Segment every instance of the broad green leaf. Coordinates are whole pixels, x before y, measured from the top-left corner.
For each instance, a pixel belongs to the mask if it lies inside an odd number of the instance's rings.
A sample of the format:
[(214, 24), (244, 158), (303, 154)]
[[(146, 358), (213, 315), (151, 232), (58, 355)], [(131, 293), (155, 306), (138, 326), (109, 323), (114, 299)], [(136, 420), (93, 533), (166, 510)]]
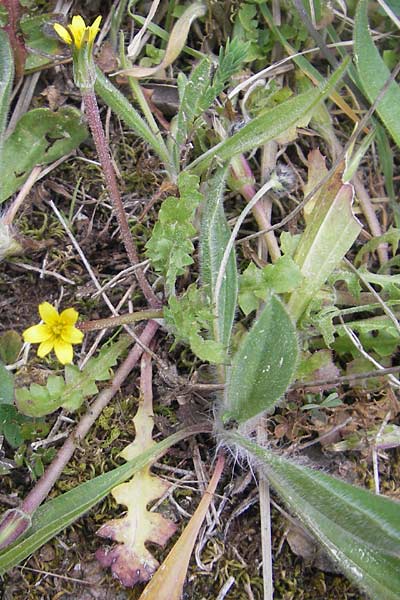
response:
[(110, 379), (112, 375), (110, 369), (116, 364), (117, 360), (131, 342), (129, 337), (123, 336), (117, 342), (103, 348), (96, 357), (90, 359), (81, 372), (75, 365), (65, 365), (65, 377), (50, 375), (45, 385), (31, 384), (29, 388), (17, 388), (15, 392), (17, 409), (24, 415), (38, 417), (51, 413), (61, 407), (70, 411), (78, 410), (84, 399), (97, 393), (96, 381), (104, 381)]
[(294, 259), (300, 268), (304, 278), (302, 283), (291, 295), (287, 307), (293, 318), (297, 321), (302, 317), (309, 304), (348, 251), (359, 234), (362, 228), (361, 224), (354, 216), (352, 211), (353, 187), (349, 184), (342, 184), (338, 173), (335, 178), (321, 191), (318, 204), (309, 217), (307, 226), (301, 238), (295, 254)]
[(61, 41), (54, 36), (46, 35), (46, 31), (51, 31), (53, 24), (57, 19), (57, 15), (53, 13), (45, 13), (40, 15), (24, 14), (18, 23), (24, 36), (25, 45), (28, 52), (25, 64), (25, 72), (42, 67), (52, 62), (52, 56), (61, 53)]
[(231, 369), (229, 373), (225, 393), (223, 417), (224, 423), (232, 419), (239, 423), (243, 423), (249, 419), (265, 411), (271, 412), (291, 382), (297, 365), (298, 353), (298, 345), (295, 327), (282, 302), (275, 295), (270, 295), (261, 313), (244, 339), (234, 357)]
[(50, 163), (69, 153), (79, 145), (87, 136), (87, 130), (82, 121), (81, 113), (75, 108), (60, 108), (56, 113), (44, 108), (34, 109), (23, 115), (19, 120), (14, 131), (4, 142), (3, 155), (0, 164), (0, 179), (2, 186), (0, 193), (0, 204), (24, 184), (33, 167)]
[(303, 278), (299, 267), (289, 255), (284, 255), (279, 258), (275, 264), (269, 264), (260, 270), (254, 263), (250, 263), (240, 277), (239, 286), (239, 305), (246, 316), (259, 307), (261, 301), (265, 301), (271, 291), (280, 294), (291, 292), (300, 285)]
[[(354, 31), (354, 48), (358, 73), (366, 96), (373, 103), (387, 81), (390, 75), (390, 71), (381, 57), (373, 41), (369, 30), (367, 14), (368, 4), (367, 0), (360, 0), (357, 7)], [(389, 86), (384, 96), (377, 106), (376, 110), (395, 142), (400, 148), (400, 86), (393, 80)]]
[(225, 185), (226, 168), (220, 168), (208, 182), (204, 193), (206, 201), (203, 210), (200, 244), (201, 267), (202, 281), (205, 291), (211, 298), (214, 311), (214, 339), (222, 344), (224, 348), (228, 349), (235, 314), (238, 283), (235, 252), (233, 248), (230, 254), (223, 283), (221, 287), (218, 306), (215, 306), (214, 298), (215, 286), (220, 266), (226, 246), (230, 238), (230, 231), (223, 208), (223, 201)]
[(12, 373), (5, 368), (5, 367), (0, 360), (0, 404), (13, 404), (14, 398), (14, 381)]
[(75, 521), (92, 507), (110, 493), (111, 489), (125, 481), (147, 465), (152, 463), (173, 445), (195, 433), (189, 428), (172, 435), (122, 466), (82, 484), (54, 499), (47, 502), (34, 513), (31, 527), (22, 539), (18, 540), (11, 546), (0, 552), (0, 575), (4, 574), (7, 570), (15, 566), (68, 526)]
[(22, 347), (22, 339), (19, 333), (13, 330), (9, 330), (0, 335), (0, 359), (6, 364), (10, 364), (14, 363), (17, 359), (20, 351)]
[(138, 136), (149, 144), (149, 145), (164, 163), (166, 169), (171, 179), (174, 180), (176, 176), (171, 157), (161, 136), (153, 133), (146, 122), (130, 103), (124, 95), (119, 91), (98, 68), (96, 74), (95, 91), (119, 118), (127, 124)]
[(297, 126), (303, 125), (310, 119), (312, 109), (324, 98), (328, 95), (343, 75), (348, 63), (344, 62), (341, 66), (323, 86), (308, 91), (288, 100), (258, 116), (245, 125), (237, 132), (213, 147), (189, 165), (188, 169), (200, 174), (206, 170), (215, 159), (224, 164), (237, 154), (245, 153), (274, 139)]
[(315, 536), (346, 575), (375, 600), (397, 600), (400, 587), (400, 503), (344, 482), (326, 474), (294, 463), (282, 458), (235, 433), (226, 432), (225, 439), (234, 443), (252, 453), (263, 466), (271, 484), (289, 507)]

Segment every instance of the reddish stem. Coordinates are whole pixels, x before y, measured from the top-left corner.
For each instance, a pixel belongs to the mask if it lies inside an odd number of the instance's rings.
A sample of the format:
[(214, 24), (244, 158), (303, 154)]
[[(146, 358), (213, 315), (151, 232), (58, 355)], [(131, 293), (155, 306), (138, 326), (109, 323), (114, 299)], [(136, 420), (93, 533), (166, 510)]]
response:
[[(112, 164), (111, 155), (108, 143), (106, 139), (101, 121), (97, 102), (95, 94), (93, 90), (86, 90), (81, 92), (85, 108), (85, 112), (103, 171), (107, 188), (115, 210), (121, 234), (122, 240), (129, 258), (132, 265), (138, 265), (139, 260), (135, 246), (132, 237), (128, 221), (119, 190), (114, 169)], [(161, 304), (148, 282), (141, 267), (135, 268), (135, 274), (142, 291), (151, 308), (159, 308)]]

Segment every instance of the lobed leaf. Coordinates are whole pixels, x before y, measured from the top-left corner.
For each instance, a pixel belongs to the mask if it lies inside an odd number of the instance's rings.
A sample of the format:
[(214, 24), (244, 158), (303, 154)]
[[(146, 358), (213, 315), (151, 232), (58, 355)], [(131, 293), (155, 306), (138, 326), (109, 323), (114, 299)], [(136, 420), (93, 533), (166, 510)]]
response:
[(31, 527), (22, 539), (18, 540), (11, 546), (0, 552), (0, 575), (17, 565), (49, 540), (75, 521), (107, 495), (113, 487), (125, 481), (135, 473), (158, 458), (173, 445), (193, 434), (192, 430), (188, 429), (174, 434), (144, 452), (139, 456), (120, 467), (96, 477), (53, 499), (48, 501), (34, 513)]
[(127, 337), (121, 337), (117, 342), (102, 349), (97, 356), (89, 360), (81, 372), (75, 365), (65, 365), (65, 377), (50, 375), (45, 385), (31, 384), (29, 388), (23, 387), (15, 390), (16, 406), (21, 413), (28, 416), (39, 417), (53, 412), (61, 407), (70, 411), (74, 411), (78, 409), (86, 397), (96, 394), (98, 390), (95, 381), (106, 381), (112, 376), (110, 370), (116, 363), (119, 357), (132, 341)]
[(177, 277), (184, 274), (187, 266), (193, 263), (192, 255), (194, 248), (191, 238), (197, 233), (192, 223), (196, 209), (203, 197), (199, 191), (199, 177), (189, 173), (181, 173), (178, 178), (179, 198), (170, 196), (164, 200), (159, 212), (159, 218), (154, 228), (150, 239), (146, 245), (146, 254), (150, 259), (155, 269), (164, 276), (167, 293), (173, 295)]

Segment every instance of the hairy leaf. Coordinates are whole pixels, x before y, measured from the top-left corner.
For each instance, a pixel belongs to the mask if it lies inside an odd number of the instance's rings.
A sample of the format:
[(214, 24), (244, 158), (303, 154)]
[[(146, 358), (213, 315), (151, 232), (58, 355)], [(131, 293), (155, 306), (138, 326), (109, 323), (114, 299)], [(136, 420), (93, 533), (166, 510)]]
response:
[(242, 423), (265, 411), (271, 412), (291, 382), (295, 372), (298, 356), (298, 346), (295, 328), (282, 302), (275, 295), (270, 295), (261, 313), (244, 339), (234, 357), (226, 386), (222, 419), (226, 422), (232, 419), (238, 423)]
[(397, 600), (400, 587), (400, 536), (399, 503), (387, 498), (349, 484), (321, 472), (294, 463), (282, 458), (235, 433), (226, 432), (224, 436), (226, 440), (237, 444), (254, 455), (263, 466), (270, 482), (288, 506), (314, 535), (345, 574), (374, 599)]
[(237, 276), (236, 259), (234, 247), (231, 251), (220, 293), (218, 306), (215, 306), (215, 287), (220, 266), (231, 233), (226, 218), (223, 206), (223, 198), (225, 187), (226, 167), (217, 170), (206, 186), (205, 193), (205, 203), (203, 210), (200, 243), (200, 263), (204, 292), (211, 298), (214, 312), (213, 326), (212, 330), (215, 341), (221, 343), (224, 348), (228, 350), (235, 312), (238, 287)]
[(187, 168), (199, 174), (203, 173), (215, 160), (225, 163), (236, 155), (253, 150), (257, 147), (281, 136), (288, 131), (309, 121), (313, 108), (332, 90), (344, 73), (348, 63), (346, 61), (321, 88), (315, 88), (288, 100), (253, 119), (234, 134), (213, 147), (190, 164)]
[[(354, 31), (354, 47), (356, 59), (356, 65), (359, 77), (362, 83), (363, 91), (372, 104), (386, 83), (390, 75), (390, 71), (381, 57), (373, 41), (369, 30), (367, 14), (368, 4), (367, 0), (360, 0), (357, 7)], [(393, 80), (389, 86), (384, 96), (377, 105), (376, 110), (395, 142), (400, 148), (400, 86)]]

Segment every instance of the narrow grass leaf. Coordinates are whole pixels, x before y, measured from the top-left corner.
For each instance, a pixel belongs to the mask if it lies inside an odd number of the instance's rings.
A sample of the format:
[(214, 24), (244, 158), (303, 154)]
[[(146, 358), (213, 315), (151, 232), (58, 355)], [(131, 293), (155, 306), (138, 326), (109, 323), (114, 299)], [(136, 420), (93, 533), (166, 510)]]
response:
[[(202, 226), (200, 240), (200, 247), (202, 282), (207, 294), (209, 294), (214, 305), (214, 298), (215, 286), (220, 266), (225, 249), (230, 237), (230, 229), (227, 222), (223, 206), (223, 199), (225, 187), (226, 166), (218, 169), (207, 185), (204, 192), (205, 198), (205, 204), (203, 208)], [(214, 306), (214, 338), (216, 342), (221, 342), (224, 348), (228, 349), (235, 313), (238, 288), (238, 279), (234, 247), (230, 254), (218, 301), (218, 306)]]
[(270, 295), (262, 312), (244, 339), (234, 357), (225, 392), (223, 418), (224, 423), (232, 419), (239, 423), (243, 423), (249, 419), (265, 411), (271, 412), (289, 385), (294, 375), (298, 358), (298, 345), (295, 327), (282, 302), (275, 295)]
[[(373, 103), (384, 86), (390, 76), (390, 71), (381, 57), (373, 41), (369, 30), (367, 14), (368, 4), (367, 0), (360, 0), (357, 7), (354, 31), (354, 48), (358, 73), (366, 96)], [(389, 86), (384, 96), (377, 106), (376, 110), (395, 142), (400, 148), (400, 86), (393, 80)]]
[(261, 447), (238, 434), (226, 432), (225, 439), (238, 445), (250, 452), (261, 462), (272, 485), (289, 507), (322, 544), (330, 555), (350, 579), (354, 581), (374, 599), (397, 600), (400, 587), (400, 523), (399, 516), (400, 504), (386, 497), (377, 495), (342, 481), (326, 474), (291, 462)]

